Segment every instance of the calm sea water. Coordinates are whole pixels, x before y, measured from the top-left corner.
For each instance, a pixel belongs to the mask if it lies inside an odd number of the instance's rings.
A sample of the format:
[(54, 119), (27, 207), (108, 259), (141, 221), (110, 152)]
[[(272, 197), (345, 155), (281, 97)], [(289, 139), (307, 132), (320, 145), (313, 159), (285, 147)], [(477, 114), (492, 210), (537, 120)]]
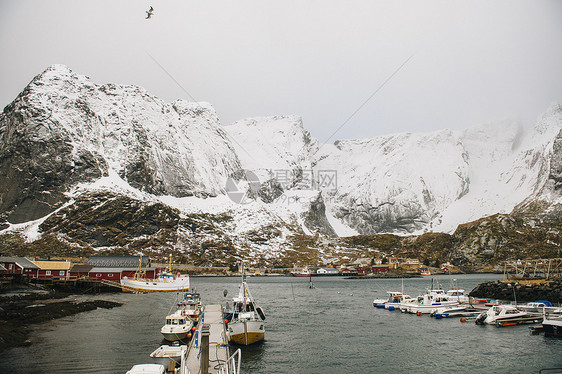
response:
[[(434, 319), (427, 316), (418, 316), (376, 309), (371, 305), (374, 298), (383, 297), (388, 290), (401, 290), (401, 279), (349, 280), (337, 277), (313, 277), (314, 289), (308, 289), (308, 278), (281, 277), (258, 277), (247, 280), (252, 294), (263, 307), (267, 315), (266, 340), (260, 344), (242, 348), (242, 373), (524, 373), (537, 373), (541, 368), (562, 367), (562, 340), (530, 334), (527, 326), (499, 328), (492, 326), (477, 326), (472, 322), (460, 323), (459, 319)], [(124, 306), (110, 310), (101, 309), (46, 323), (34, 329), (32, 346), (8, 350), (0, 355), (0, 373), (124, 373), (135, 364), (151, 362), (150, 353), (162, 343), (160, 328), (166, 315), (175, 303), (175, 294), (160, 293), (139, 295), (115, 293), (95, 296), (79, 296), (79, 300), (97, 298), (122, 302)], [(192, 277), (192, 284), (201, 294), (204, 304), (224, 303), (237, 293), (239, 278), (216, 278)], [(458, 286), (469, 291), (482, 281), (501, 278), (494, 275), (462, 275), (456, 277)], [(414, 297), (431, 285), (429, 279), (405, 279), (404, 290)], [(446, 289), (450, 281), (449, 276), (435, 276)], [(226, 299), (223, 295), (225, 288), (229, 292)]]

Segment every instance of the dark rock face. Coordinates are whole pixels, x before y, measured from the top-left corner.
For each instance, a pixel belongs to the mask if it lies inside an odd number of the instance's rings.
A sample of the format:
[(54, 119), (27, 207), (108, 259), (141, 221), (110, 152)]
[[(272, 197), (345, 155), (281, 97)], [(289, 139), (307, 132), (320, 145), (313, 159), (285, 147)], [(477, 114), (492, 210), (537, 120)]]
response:
[(224, 182), (231, 171), (240, 169), (240, 163), (232, 146), (220, 126), (214, 109), (205, 103), (190, 103), (179, 100), (170, 104), (150, 95), (143, 88), (108, 84), (100, 86), (62, 66), (54, 65), (36, 77), (11, 104), (6, 107), (0, 117), (0, 226), (6, 222), (19, 223), (43, 217), (66, 201), (65, 194), (78, 183), (90, 182), (114, 172), (133, 187), (155, 195), (190, 196), (214, 196), (224, 191)]
[(413, 202), (409, 203), (404, 202), (397, 204), (393, 202), (383, 203), (377, 206), (373, 206), (366, 202), (350, 201), (340, 205), (336, 208), (335, 215), (361, 234), (366, 235), (370, 235), (382, 232), (401, 232), (406, 233), (415, 231), (421, 228), (432, 219), (419, 204)]
[(91, 181), (100, 177), (106, 172), (107, 166), (103, 158), (96, 154), (83, 150), (75, 153), (67, 135), (57, 129), (56, 119), (50, 118), (49, 113), (29, 109), (26, 96), (21, 94), (0, 116), (0, 175), (0, 211), (10, 223), (19, 223), (37, 219), (51, 212), (66, 200), (64, 194), (70, 185), (80, 182)]
[(326, 217), (325, 210), (326, 208), (321, 194), (319, 194), (315, 199), (310, 201), (310, 206), (309, 210), (305, 213), (304, 220), (304, 224), (310, 231), (314, 232), (318, 232), (323, 234), (329, 237), (337, 237), (337, 235), (329, 222)]
[(179, 212), (160, 203), (149, 204), (123, 196), (103, 193), (83, 194), (74, 204), (62, 209), (47, 219), (40, 227), (41, 231), (46, 233), (55, 232), (65, 235), (71, 241), (94, 247), (118, 246), (125, 247), (134, 245), (136, 237), (151, 241), (156, 246), (171, 246), (175, 241), (175, 233), (180, 219)]
[(549, 178), (554, 182), (554, 190), (562, 193), (562, 129), (557, 136), (554, 142), (553, 147), (553, 152), (552, 157), (550, 163), (550, 174)]

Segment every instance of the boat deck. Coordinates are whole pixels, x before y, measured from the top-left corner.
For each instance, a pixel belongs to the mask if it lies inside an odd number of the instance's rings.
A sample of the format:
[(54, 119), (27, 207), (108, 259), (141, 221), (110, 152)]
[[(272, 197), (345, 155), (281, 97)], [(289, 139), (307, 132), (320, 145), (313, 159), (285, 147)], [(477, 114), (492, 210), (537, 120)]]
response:
[(202, 330), (208, 329), (209, 334), (208, 345), (208, 373), (228, 373), (233, 371), (226, 368), (230, 364), (228, 360), (230, 356), (229, 348), (221, 305), (206, 305), (204, 310), (196, 332), (190, 344), (185, 365), (183, 373), (190, 373), (195, 374), (204, 372), (204, 364), (201, 359), (201, 355), (204, 355), (202, 347)]

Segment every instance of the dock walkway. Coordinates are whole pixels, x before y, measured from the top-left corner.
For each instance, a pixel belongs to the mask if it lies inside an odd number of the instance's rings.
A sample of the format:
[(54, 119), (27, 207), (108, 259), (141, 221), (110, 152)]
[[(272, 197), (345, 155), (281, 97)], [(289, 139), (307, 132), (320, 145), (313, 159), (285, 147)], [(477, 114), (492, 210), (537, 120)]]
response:
[[(204, 374), (208, 373), (212, 374), (239, 373), (239, 366), (240, 352), (239, 350), (231, 356), (229, 350), (228, 340), (225, 327), (221, 305), (207, 305), (204, 309), (202, 317), (200, 322), (189, 347), (186, 353), (187, 357), (182, 361), (181, 374)], [(237, 361), (235, 356), (238, 356), (238, 365), (236, 365)], [(208, 349), (204, 349), (207, 345)]]

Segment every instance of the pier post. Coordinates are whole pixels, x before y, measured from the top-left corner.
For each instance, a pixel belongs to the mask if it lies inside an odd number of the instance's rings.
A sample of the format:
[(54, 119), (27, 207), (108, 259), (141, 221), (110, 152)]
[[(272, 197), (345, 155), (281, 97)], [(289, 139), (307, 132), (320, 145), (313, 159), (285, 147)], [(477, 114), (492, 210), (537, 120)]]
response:
[(210, 324), (203, 324), (201, 331), (201, 343), (200, 358), (200, 362), (201, 374), (208, 374), (209, 360), (209, 346)]

